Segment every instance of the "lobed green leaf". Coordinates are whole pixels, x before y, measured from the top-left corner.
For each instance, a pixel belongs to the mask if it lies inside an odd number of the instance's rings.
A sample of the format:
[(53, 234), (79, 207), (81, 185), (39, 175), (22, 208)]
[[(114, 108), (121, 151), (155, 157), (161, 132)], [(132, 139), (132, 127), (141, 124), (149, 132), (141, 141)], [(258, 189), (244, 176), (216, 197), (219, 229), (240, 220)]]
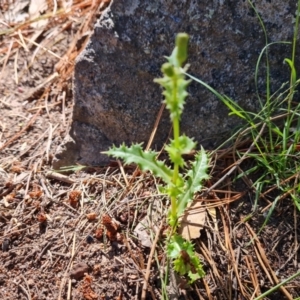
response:
[(190, 201), (192, 201), (193, 197), (195, 193), (201, 191), (203, 184), (202, 186), (203, 181), (209, 178), (208, 173), (207, 175), (207, 170), (209, 166), (209, 159), (207, 154), (201, 146), (201, 150), (195, 155), (195, 160), (192, 164), (191, 168), (186, 175), (187, 183), (185, 191), (178, 199), (178, 212), (177, 210), (178, 216), (182, 214)]
[(175, 140), (171, 140), (169, 145), (166, 146), (165, 149), (168, 153), (170, 159), (174, 164), (178, 164), (180, 167), (184, 167), (185, 163), (184, 159), (182, 157), (183, 154), (187, 154), (189, 153), (195, 148), (196, 144), (192, 139), (184, 135), (183, 135), (179, 137), (177, 143)]
[(143, 151), (141, 144), (134, 144), (130, 147), (127, 147), (124, 143), (119, 147), (114, 146), (106, 152), (101, 152), (114, 157), (123, 159), (124, 163), (127, 164), (135, 163), (143, 170), (148, 170), (152, 172), (156, 176), (161, 178), (167, 185), (172, 185), (171, 179), (173, 175), (173, 171), (169, 168), (163, 162), (156, 159), (157, 153), (154, 151)]
[[(163, 93), (165, 97), (164, 103), (166, 104), (166, 108), (170, 111), (170, 117), (172, 121), (177, 117), (179, 121), (180, 120), (183, 110), (185, 102), (185, 99), (188, 95), (186, 89), (190, 81), (184, 79), (181, 75), (176, 75), (180, 77), (176, 79), (176, 83), (174, 79), (171, 83), (172, 86), (167, 88), (166, 89)], [(174, 91), (176, 91), (176, 93), (174, 96)]]
[(167, 253), (170, 258), (173, 259), (174, 269), (177, 272), (181, 275), (188, 275), (190, 279), (190, 282), (192, 282), (199, 278), (203, 277), (205, 274), (200, 261), (196, 255), (194, 251), (194, 247), (192, 243), (183, 239), (179, 234), (174, 234), (171, 238), (167, 246)]

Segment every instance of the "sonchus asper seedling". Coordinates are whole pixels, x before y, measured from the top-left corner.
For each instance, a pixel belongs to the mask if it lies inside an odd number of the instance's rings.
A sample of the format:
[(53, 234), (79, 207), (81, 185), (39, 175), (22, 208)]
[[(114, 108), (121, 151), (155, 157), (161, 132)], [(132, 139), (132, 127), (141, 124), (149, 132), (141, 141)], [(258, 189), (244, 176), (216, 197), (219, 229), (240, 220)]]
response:
[(144, 151), (141, 144), (135, 144), (130, 147), (123, 144), (119, 147), (114, 146), (108, 151), (103, 153), (114, 157), (123, 159), (124, 164), (137, 163), (141, 170), (148, 170), (161, 179), (166, 185), (161, 189), (169, 196), (171, 201), (171, 205), (168, 217), (168, 222), (171, 228), (169, 238), (166, 240), (168, 257), (173, 261), (174, 270), (181, 275), (187, 275), (191, 282), (204, 276), (204, 272), (200, 261), (198, 257), (195, 253), (193, 245), (190, 241), (186, 241), (182, 236), (176, 233), (179, 218), (184, 212), (189, 202), (191, 202), (195, 193), (201, 191), (203, 181), (208, 178), (207, 170), (209, 165), (209, 158), (203, 148), (196, 154), (194, 161), (188, 169), (184, 160), (183, 155), (191, 152), (196, 147), (196, 143), (190, 138), (184, 135), (180, 135), (180, 122), (187, 94), (187, 87), (190, 81), (186, 80), (183, 72), (187, 70), (181, 67), (187, 58), (188, 35), (184, 33), (179, 33), (176, 38), (176, 45), (170, 57), (167, 57), (168, 62), (164, 63), (161, 69), (164, 77), (153, 80), (163, 87), (164, 102), (170, 113), (170, 116), (173, 127), (173, 138), (165, 148), (172, 163), (173, 167), (168, 166), (162, 161), (156, 159), (157, 153), (153, 151)]

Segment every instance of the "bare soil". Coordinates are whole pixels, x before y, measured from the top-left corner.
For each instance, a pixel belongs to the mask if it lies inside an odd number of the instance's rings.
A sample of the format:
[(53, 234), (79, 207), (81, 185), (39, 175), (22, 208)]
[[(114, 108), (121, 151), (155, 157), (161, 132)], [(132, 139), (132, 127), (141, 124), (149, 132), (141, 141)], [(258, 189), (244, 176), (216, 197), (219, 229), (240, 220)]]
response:
[[(54, 8), (48, 0), (48, 9), (44, 13), (47, 24), (33, 28), (28, 18), (21, 22), (14, 19), (0, 23), (0, 252), (0, 297), (7, 300), (24, 299), (143, 299), (162, 299), (163, 287), (161, 279), (166, 275), (167, 266), (164, 248), (165, 217), (169, 200), (158, 194), (155, 179), (149, 174), (140, 172), (135, 166), (124, 167), (114, 162), (105, 167), (84, 168), (72, 165), (71, 172), (62, 174), (51, 169), (51, 162), (57, 148), (68, 132), (72, 113), (72, 74), (75, 60), (87, 41), (96, 19), (107, 5), (107, 1), (92, 1), (74, 1), (69, 10), (64, 10), (60, 1), (56, 14), (50, 16)], [(201, 237), (195, 240), (195, 248), (203, 262), (206, 276), (189, 287), (185, 280), (171, 272), (168, 292), (171, 299), (252, 299), (296, 273), (300, 268), (300, 224), (299, 214), (289, 198), (280, 201), (270, 220), (261, 233), (257, 235), (265, 220), (267, 210), (274, 199), (269, 195), (260, 201), (254, 212), (254, 192), (242, 181), (233, 184), (229, 180), (212, 190), (207, 196), (197, 195), (195, 201), (201, 201), (206, 211), (205, 223), (200, 225)], [(294, 279), (263, 299), (295, 299), (300, 297), (300, 277)], [(230, 156), (217, 160), (206, 189), (218, 180), (233, 161)], [(147, 218), (150, 222), (143, 236), (149, 242), (147, 247), (141, 236), (136, 236), (133, 229)], [(13, 1), (4, 1), (0, 6), (2, 16), (16, 5)], [(252, 217), (246, 222), (244, 218), (252, 213)]]

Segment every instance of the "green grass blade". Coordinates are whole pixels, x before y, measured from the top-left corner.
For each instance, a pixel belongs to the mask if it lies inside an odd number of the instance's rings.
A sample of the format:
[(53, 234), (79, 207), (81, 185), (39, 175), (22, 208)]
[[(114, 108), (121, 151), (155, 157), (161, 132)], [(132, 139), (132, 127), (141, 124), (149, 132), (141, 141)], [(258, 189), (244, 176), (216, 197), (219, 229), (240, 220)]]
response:
[[(299, 276), (300, 276), (300, 271), (298, 271), (298, 272), (291, 276), (285, 280), (284, 280), (269, 290), (262, 294), (253, 300), (258, 300), (265, 299), (265, 297), (269, 295), (273, 292), (293, 279)], [(300, 298), (298, 298), (294, 300), (300, 299)]]
[(296, 82), (297, 78), (296, 70), (294, 65), (292, 61), (293, 60), (291, 60), (287, 58), (283, 60), (289, 65), (289, 66), (291, 70), (291, 85), (294, 86)]

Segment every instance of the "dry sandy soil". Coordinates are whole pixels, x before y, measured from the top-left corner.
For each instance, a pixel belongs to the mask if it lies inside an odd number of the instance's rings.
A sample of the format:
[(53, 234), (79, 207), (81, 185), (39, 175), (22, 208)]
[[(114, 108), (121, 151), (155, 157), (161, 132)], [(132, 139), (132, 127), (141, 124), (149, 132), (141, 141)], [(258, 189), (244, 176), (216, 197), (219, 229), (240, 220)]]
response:
[[(75, 59), (86, 43), (95, 21), (107, 5), (106, 1), (74, 1), (70, 7), (63, 8), (60, 0), (56, 9), (51, 0), (41, 14), (43, 23), (31, 22), (35, 17), (26, 15), (29, 0), (23, 9), (15, 8), (13, 1), (0, 1), (1, 18), (0, 31), (0, 257), (0, 298), (8, 300), (23, 299), (142, 299), (144, 290), (145, 299), (161, 299), (163, 292), (162, 280), (167, 269), (163, 243), (165, 215), (169, 201), (157, 193), (156, 180), (149, 174), (140, 172), (133, 166), (124, 168), (116, 162), (104, 168), (81, 168), (75, 165), (67, 175), (52, 171), (51, 162), (56, 149), (67, 133), (71, 121), (72, 107), (72, 75)], [(256, 236), (265, 219), (265, 212), (272, 201), (272, 194), (259, 202), (252, 218), (247, 223), (243, 219), (252, 212), (254, 195), (243, 181), (232, 184), (228, 181), (210, 192), (207, 197), (197, 196), (196, 200), (202, 203), (205, 216), (200, 226), (201, 237), (195, 240), (195, 247), (203, 263), (206, 276), (189, 287), (184, 280), (174, 274), (170, 277), (169, 296), (173, 299), (253, 299), (278, 283), (296, 273), (300, 268), (299, 214), (288, 197), (280, 202), (269, 222), (260, 235)], [(300, 279), (299, 276), (263, 299), (295, 299), (300, 296)], [(207, 189), (224, 174), (223, 170), (233, 162), (231, 156), (227, 155), (217, 161), (216, 167), (211, 172), (211, 179), (207, 184)], [(147, 230), (138, 238), (134, 233), (134, 227), (149, 219)], [(3, 17), (14, 8), (16, 13), (8, 20)], [(16, 17), (25, 13), (25, 20), (20, 20)]]

